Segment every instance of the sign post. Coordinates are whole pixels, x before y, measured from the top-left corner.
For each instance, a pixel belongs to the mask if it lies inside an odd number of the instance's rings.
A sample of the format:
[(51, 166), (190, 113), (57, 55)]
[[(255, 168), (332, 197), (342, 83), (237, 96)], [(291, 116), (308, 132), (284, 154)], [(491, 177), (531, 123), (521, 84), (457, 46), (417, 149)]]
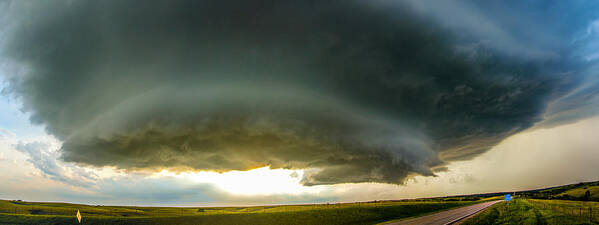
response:
[(510, 206), (509, 202), (511, 201), (511, 195), (509, 194), (505, 194), (504, 197), (504, 199), (507, 203), (508, 211), (509, 209), (509, 204)]
[(76, 216), (77, 219), (80, 224), (81, 222), (81, 220), (82, 218), (80, 213), (78, 209)]

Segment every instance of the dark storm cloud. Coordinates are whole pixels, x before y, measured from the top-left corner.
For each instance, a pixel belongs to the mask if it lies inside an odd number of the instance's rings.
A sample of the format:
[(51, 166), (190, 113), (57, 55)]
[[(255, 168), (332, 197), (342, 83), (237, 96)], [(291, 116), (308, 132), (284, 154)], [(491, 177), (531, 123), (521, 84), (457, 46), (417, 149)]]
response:
[[(496, 48), (518, 42), (513, 39), (485, 44), (470, 44), (480, 36), (455, 31), (474, 31), (440, 24), (400, 2), (390, 9), (383, 4), (354, 1), (263, 1), (79, 1), (23, 3), (11, 2), (8, 7), (16, 15), (4, 49), (5, 56), (23, 66), (25, 74), (10, 77), (10, 90), (22, 99), (34, 122), (46, 125), (48, 131), (63, 141), (62, 158), (67, 161), (96, 166), (114, 166), (126, 169), (157, 169), (164, 168), (224, 171), (250, 169), (259, 167), (309, 169), (302, 180), (305, 185), (363, 182), (401, 183), (411, 174), (431, 175), (448, 161), (471, 158), (487, 150), (505, 138), (531, 126), (540, 119), (547, 102), (571, 88), (579, 79), (557, 66), (556, 57), (546, 57), (545, 52), (521, 58), (513, 58), (514, 51), (501, 51)], [(560, 54), (559, 49), (549, 55)]]

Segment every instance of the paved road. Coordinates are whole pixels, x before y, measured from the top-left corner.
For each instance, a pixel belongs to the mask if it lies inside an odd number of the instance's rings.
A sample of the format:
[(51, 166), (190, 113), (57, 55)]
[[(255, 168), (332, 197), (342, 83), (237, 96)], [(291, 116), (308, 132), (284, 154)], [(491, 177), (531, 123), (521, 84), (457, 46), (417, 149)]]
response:
[(415, 224), (420, 225), (444, 225), (451, 224), (460, 220), (461, 219), (480, 211), (492, 205), (502, 201), (503, 200), (497, 200), (499, 201), (494, 201), (482, 203), (477, 204), (459, 208), (445, 211), (429, 215), (406, 220), (390, 223), (388, 225), (411, 225)]

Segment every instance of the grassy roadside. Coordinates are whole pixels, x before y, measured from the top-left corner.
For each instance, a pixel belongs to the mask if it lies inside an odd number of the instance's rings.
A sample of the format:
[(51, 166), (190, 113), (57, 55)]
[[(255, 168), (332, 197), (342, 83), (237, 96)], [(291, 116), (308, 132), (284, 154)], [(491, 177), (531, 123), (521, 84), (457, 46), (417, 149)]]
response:
[(567, 215), (571, 217), (576, 218), (580, 221), (585, 221), (589, 222), (599, 223), (599, 203), (597, 202), (578, 201), (562, 200), (543, 200), (531, 199), (527, 201), (536, 207), (539, 207), (545, 209), (549, 209), (556, 212)]
[(492, 225), (505, 224), (541, 225), (546, 224), (558, 224), (562, 225), (577, 224), (597, 224), (572, 216), (568, 215), (550, 208), (545, 208), (524, 199), (515, 199), (509, 202), (502, 202), (495, 205), (463, 223), (463, 225), (486, 224)]

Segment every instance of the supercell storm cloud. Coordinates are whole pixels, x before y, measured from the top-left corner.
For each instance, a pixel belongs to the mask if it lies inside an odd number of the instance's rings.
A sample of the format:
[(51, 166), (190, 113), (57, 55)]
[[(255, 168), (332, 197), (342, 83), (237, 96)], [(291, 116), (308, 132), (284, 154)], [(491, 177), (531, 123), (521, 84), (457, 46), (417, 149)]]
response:
[[(89, 1), (42, 2), (35, 6), (13, 1), (11, 7), (21, 19), (13, 21), (11, 35), (5, 37), (3, 54), (22, 67), (22, 74), (12, 76), (9, 90), (23, 100), (32, 121), (45, 125), (48, 131), (62, 141), (62, 160), (93, 166), (113, 166), (124, 169), (157, 169), (222, 171), (251, 169), (266, 166), (273, 168), (307, 169), (302, 181), (306, 185), (360, 182), (403, 183), (407, 177), (417, 174), (431, 176), (448, 162), (472, 158), (486, 151), (507, 137), (532, 126), (541, 120), (549, 103), (572, 90), (582, 79), (569, 65), (564, 49), (557, 47), (548, 53), (531, 51), (520, 56), (514, 53), (528, 44), (514, 39), (502, 42), (482, 38), (471, 29), (443, 24), (434, 10), (410, 1), (291, 1), (283, 0), (237, 1), (206, 0), (202, 1)], [(520, 43), (516, 46), (505, 47), (511, 43)]]

